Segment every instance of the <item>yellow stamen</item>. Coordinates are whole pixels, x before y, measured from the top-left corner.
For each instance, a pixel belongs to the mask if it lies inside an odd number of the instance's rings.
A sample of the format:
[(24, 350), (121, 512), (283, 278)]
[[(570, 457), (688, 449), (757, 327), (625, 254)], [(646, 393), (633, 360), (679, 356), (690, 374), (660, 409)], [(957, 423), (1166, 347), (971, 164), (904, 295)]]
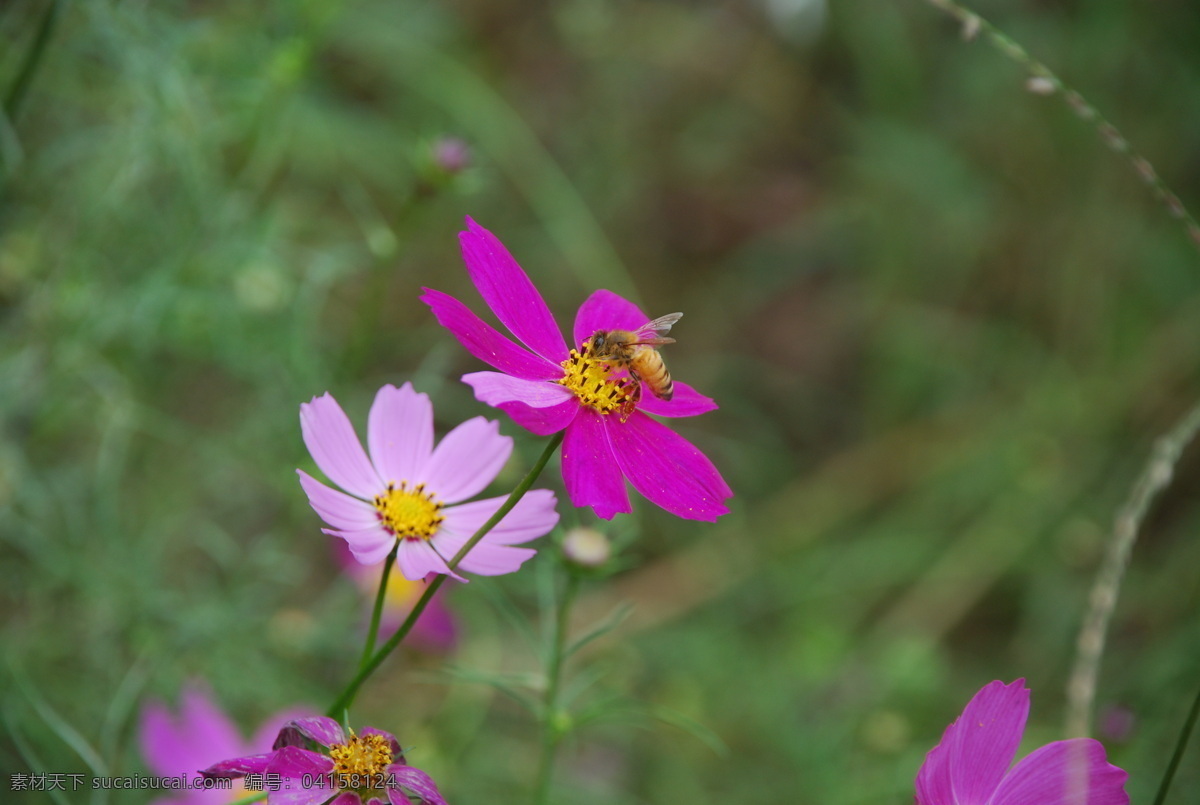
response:
[(358, 736), (351, 731), (349, 739), (345, 743), (332, 745), (329, 750), (330, 757), (336, 763), (332, 773), (340, 780), (352, 775), (364, 780), (374, 780), (376, 776), (385, 774), (387, 767), (393, 762), (393, 752), (389, 741), (383, 735), (373, 734)]
[(582, 404), (588, 406), (602, 414), (608, 414), (614, 411), (627, 409), (634, 389), (634, 383), (627, 377), (613, 378), (618, 367), (612, 363), (597, 358), (590, 354), (590, 342), (585, 341), (578, 350), (572, 349), (567, 360), (563, 361), (564, 376), (558, 382), (573, 392)]
[(410, 490), (403, 480), (398, 486), (393, 482), (389, 482), (386, 492), (375, 497), (374, 503), (378, 516), (385, 528), (399, 539), (421, 539), (428, 540), (433, 537), (444, 517), (440, 514), (443, 504), (436, 501), (433, 494), (425, 491), (424, 484), (418, 484)]

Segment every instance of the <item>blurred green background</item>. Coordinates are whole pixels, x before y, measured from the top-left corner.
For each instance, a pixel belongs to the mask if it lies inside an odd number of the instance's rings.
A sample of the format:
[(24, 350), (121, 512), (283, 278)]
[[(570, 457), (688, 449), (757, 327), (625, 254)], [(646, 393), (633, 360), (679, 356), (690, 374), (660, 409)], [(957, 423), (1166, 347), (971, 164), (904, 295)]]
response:
[[(1027, 678), (1034, 697), (1025, 750), (1062, 736), (1063, 691), (1087, 594), (1112, 522), (1157, 438), (1200, 399), (1200, 255), (1132, 173), (1059, 99), (1026, 92), (1023, 71), (920, 0), (685, 0), (149, 2), (13, 0), (0, 4), (0, 90), (14, 86), (48, 8), (59, 8), (38, 72), (0, 135), (0, 600), (3, 613), (2, 769), (137, 773), (136, 716), (144, 698), (174, 699), (186, 680), (203, 677), (245, 730), (297, 701), (323, 709), (357, 662), (360, 598), (335, 565), (293, 471), (312, 466), (299, 436), (298, 403), (330, 390), (360, 426), (377, 387), (409, 380), (434, 397), (440, 432), (486, 410), (456, 378), (479, 367), (416, 300), (421, 286), (436, 286), (484, 309), (463, 271), (455, 237), (466, 214), (498, 233), (565, 321), (596, 286), (633, 295), (650, 315), (685, 311), (667, 358), (674, 375), (717, 398), (721, 411), (673, 425), (710, 454), (737, 492), (732, 513), (713, 526), (680, 521), (644, 503), (604, 528), (625, 542), (626, 569), (585, 590), (580, 624), (630, 600), (635, 614), (568, 672), (597, 680), (584, 701), (611, 696), (702, 723), (728, 746), (723, 756), (681, 728), (623, 717), (577, 734), (563, 752), (555, 800), (573, 803), (909, 803), (919, 762), (973, 693), (991, 679)], [(408, 654), (392, 660), (359, 697), (356, 720), (393, 730), (454, 803), (527, 801), (539, 742), (529, 714), (485, 685), (452, 682), (440, 668), (536, 673), (537, 655), (507, 611), (537, 622), (539, 562), (522, 573), (450, 591), (465, 641), (449, 659)], [(1200, 208), (1200, 16), (1191, 0), (990, 0), (976, 6), (1074, 84), (1126, 134), (1188, 204)], [(1137, 803), (1152, 796), (1195, 688), (1200, 647), (1200, 449), (1189, 450), (1145, 525), (1121, 596), (1099, 684), (1098, 712), (1132, 712), (1133, 728), (1102, 734)], [(430, 154), (442, 136), (470, 144), (469, 170), (441, 172)], [(505, 420), (519, 447), (495, 493), (512, 486), (542, 447)], [(1200, 751), (1192, 746), (1172, 801), (1187, 802), (1200, 788)], [(564, 523), (595, 523), (563, 503)], [(142, 802), (145, 792), (115, 793), (109, 802)]]

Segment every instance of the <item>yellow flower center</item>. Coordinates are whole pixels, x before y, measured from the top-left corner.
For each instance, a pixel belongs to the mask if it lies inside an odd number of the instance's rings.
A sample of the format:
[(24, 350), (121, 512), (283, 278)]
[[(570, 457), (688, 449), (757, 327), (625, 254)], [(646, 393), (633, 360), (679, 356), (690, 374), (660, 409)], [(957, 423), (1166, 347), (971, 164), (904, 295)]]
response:
[(393, 762), (393, 752), (389, 741), (383, 735), (373, 734), (358, 736), (351, 731), (349, 739), (345, 743), (332, 745), (329, 749), (329, 754), (335, 765), (332, 773), (338, 781), (355, 780), (366, 781), (369, 787), (373, 787), (378, 775), (385, 775), (387, 767)]
[(558, 382), (573, 392), (581, 403), (602, 414), (608, 414), (618, 410), (628, 413), (636, 383), (626, 376), (613, 377), (619, 366), (591, 355), (591, 340), (584, 342), (578, 350), (572, 349), (567, 360), (563, 361), (564, 376)]
[(444, 517), (440, 514), (443, 504), (435, 500), (433, 494), (425, 491), (424, 484), (418, 484), (410, 490), (404, 480), (398, 485), (389, 481), (386, 492), (375, 497), (373, 501), (379, 518), (387, 530), (400, 539), (420, 539), (429, 540), (436, 532)]

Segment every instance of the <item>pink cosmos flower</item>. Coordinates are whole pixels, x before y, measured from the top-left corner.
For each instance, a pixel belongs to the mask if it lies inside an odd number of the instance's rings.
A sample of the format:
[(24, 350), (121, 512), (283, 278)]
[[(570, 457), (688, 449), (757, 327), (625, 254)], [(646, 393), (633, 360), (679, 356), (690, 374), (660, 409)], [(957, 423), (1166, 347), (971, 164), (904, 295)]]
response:
[(576, 348), (569, 349), (542, 296), (496, 236), (467, 218), (468, 230), (459, 234), (469, 276), (495, 315), (526, 348), (522, 348), (474, 315), (463, 303), (442, 292), (426, 288), (422, 297), (440, 323), (451, 331), (471, 354), (501, 371), (470, 373), (461, 378), (474, 388), (477, 399), (507, 412), (519, 425), (541, 436), (565, 430), (562, 452), (563, 481), (574, 505), (591, 507), (604, 520), (631, 510), (625, 478), (648, 500), (683, 518), (710, 521), (729, 511), (723, 502), (733, 494), (712, 463), (696, 447), (650, 416), (688, 417), (716, 409), (715, 402), (676, 380), (672, 399), (665, 401), (648, 392), (636, 395), (626, 369), (595, 357), (589, 350), (591, 337), (600, 330), (639, 330), (651, 319), (634, 304), (605, 289), (594, 292), (576, 314), (573, 337)]
[(247, 787), (266, 789), (268, 805), (385, 805), (413, 805), (406, 791), (427, 805), (447, 805), (435, 783), (425, 772), (406, 765), (399, 743), (392, 734), (369, 727), (347, 736), (338, 722), (326, 717), (311, 717), (292, 720), (279, 732), (272, 752), (224, 760), (201, 772), (207, 778), (246, 778)]
[[(198, 770), (210, 765), (218, 758), (249, 754), (269, 748), (280, 729), (287, 723), (297, 718), (310, 715), (310, 711), (299, 709), (277, 714), (268, 719), (249, 741), (245, 741), (234, 723), (222, 712), (202, 686), (193, 683), (183, 691), (179, 715), (173, 715), (164, 703), (157, 701), (150, 702), (143, 708), (139, 721), (138, 737), (142, 754), (150, 771), (160, 777), (184, 777), (190, 780), (198, 776)], [(237, 786), (233, 789), (187, 789), (172, 796), (154, 800), (152, 805), (220, 805), (248, 795), (243, 787)]]
[[(405, 645), (425, 650), (441, 652), (453, 650), (458, 641), (458, 628), (453, 614), (442, 600), (446, 588), (442, 588), (430, 601), (412, 628)], [(380, 624), (380, 639), (385, 640), (401, 625), (423, 592), (425, 583), (431, 580), (431, 576), (422, 581), (411, 581), (398, 572), (391, 572), (388, 578)], [(334, 540), (333, 545), (336, 558), (346, 572), (353, 578), (363, 595), (367, 623), (370, 618), (384, 563), (365, 565), (356, 562), (344, 540)]]
[[(300, 481), (314, 510), (332, 527), (324, 532), (344, 539), (357, 562), (370, 565), (382, 561), (398, 543), (396, 564), (405, 578), (416, 581), (432, 573), (446, 574), (463, 581), (446, 564), (505, 501), (505, 496), (463, 503), (483, 490), (495, 477), (511, 455), (512, 439), (499, 435), (497, 423), (478, 416), (463, 423), (447, 434), (435, 449), (433, 445), (433, 410), (427, 395), (418, 393), (407, 383), (399, 389), (387, 384), (378, 391), (368, 417), (369, 460), (344, 412), (328, 393), (300, 406), (303, 439), (320, 470), (349, 494), (338, 492), (297, 469)], [(512, 546), (546, 535), (558, 521), (553, 492), (531, 489), (461, 562), (458, 568), (485, 576), (513, 572), (536, 551)]]
[(1127, 805), (1130, 800), (1123, 787), (1128, 773), (1108, 763), (1102, 745), (1094, 739), (1080, 738), (1053, 742), (1034, 751), (1010, 769), (1028, 718), (1030, 694), (1022, 678), (1008, 685), (994, 680), (973, 697), (957, 720), (947, 728), (939, 744), (928, 753), (916, 779), (916, 805)]

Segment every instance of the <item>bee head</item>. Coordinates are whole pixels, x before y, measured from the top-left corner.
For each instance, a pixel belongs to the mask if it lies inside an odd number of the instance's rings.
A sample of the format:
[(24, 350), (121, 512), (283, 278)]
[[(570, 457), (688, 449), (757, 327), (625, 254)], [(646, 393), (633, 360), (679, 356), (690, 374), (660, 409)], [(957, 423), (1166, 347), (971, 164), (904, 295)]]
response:
[(602, 353), (608, 345), (608, 333), (605, 331), (597, 331), (592, 338), (592, 344), (594, 353)]

